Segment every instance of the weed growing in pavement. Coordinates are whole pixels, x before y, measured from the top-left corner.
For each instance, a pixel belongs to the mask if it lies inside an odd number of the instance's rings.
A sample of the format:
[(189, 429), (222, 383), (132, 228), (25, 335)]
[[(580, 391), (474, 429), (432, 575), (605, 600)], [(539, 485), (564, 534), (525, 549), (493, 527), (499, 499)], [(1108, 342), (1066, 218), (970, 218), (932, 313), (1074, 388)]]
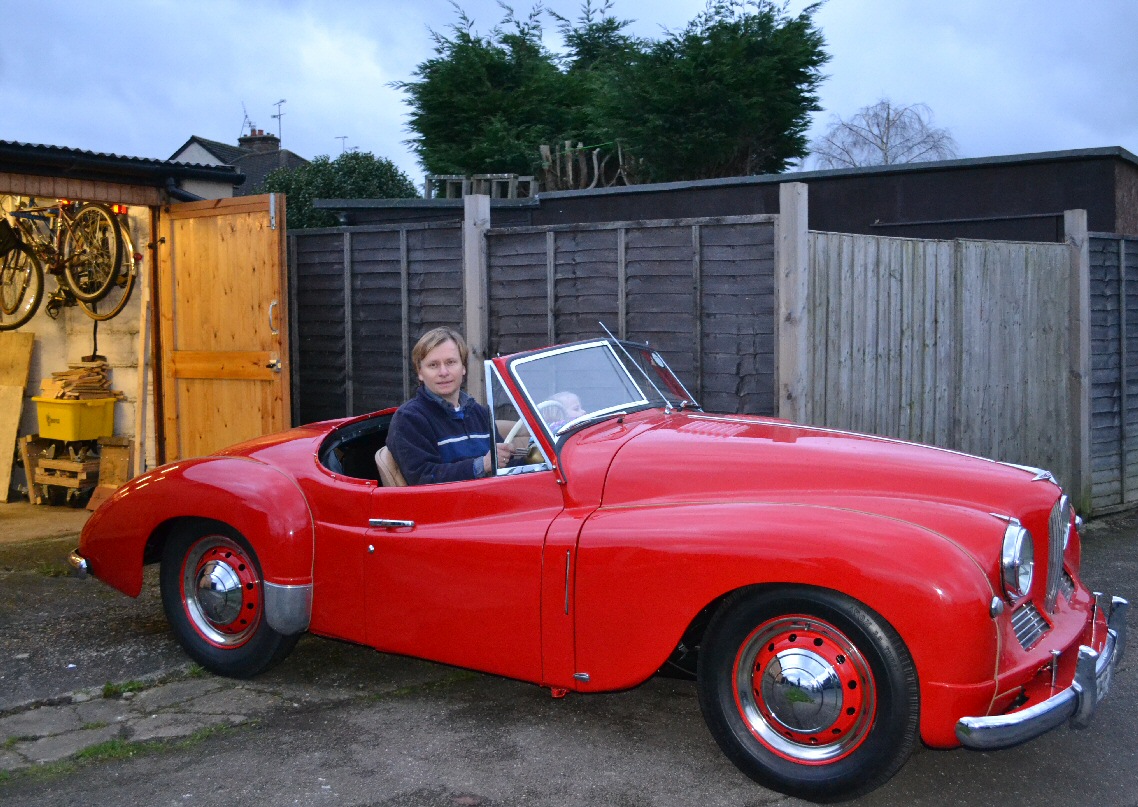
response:
[(141, 681), (134, 680), (121, 683), (114, 683), (108, 682), (103, 686), (102, 694), (104, 699), (120, 698), (127, 693), (133, 693), (142, 691), (156, 685), (156, 684), (148, 684)]
[(207, 674), (205, 668), (196, 663), (192, 663), (187, 672), (187, 676), (190, 678), (204, 678)]
[(48, 561), (41, 561), (35, 568), (36, 573), (46, 577), (53, 578), (68, 576), (70, 573), (67, 568), (59, 564)]
[[(103, 762), (129, 759), (139, 756), (186, 750), (199, 744), (214, 736), (224, 735), (237, 731), (238, 727), (218, 725), (204, 728), (181, 740), (151, 740), (140, 742), (133, 742), (117, 739), (89, 747), (66, 760), (28, 767), (14, 771), (0, 771), (0, 786), (20, 780), (50, 780), (73, 774), (82, 766)], [(250, 721), (240, 728), (255, 725), (255, 721)]]

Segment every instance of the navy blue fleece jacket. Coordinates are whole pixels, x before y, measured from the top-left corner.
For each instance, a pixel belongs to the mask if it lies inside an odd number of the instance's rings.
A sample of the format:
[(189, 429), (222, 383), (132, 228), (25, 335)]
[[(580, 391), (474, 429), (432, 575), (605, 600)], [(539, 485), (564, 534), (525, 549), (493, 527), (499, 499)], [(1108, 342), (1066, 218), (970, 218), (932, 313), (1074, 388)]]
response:
[(415, 396), (400, 407), (392, 418), (386, 443), (410, 486), (475, 479), (485, 474), (484, 457), (491, 449), (491, 421), (488, 410), (465, 392), (461, 392), (459, 409), (454, 409), (450, 404), (421, 385)]

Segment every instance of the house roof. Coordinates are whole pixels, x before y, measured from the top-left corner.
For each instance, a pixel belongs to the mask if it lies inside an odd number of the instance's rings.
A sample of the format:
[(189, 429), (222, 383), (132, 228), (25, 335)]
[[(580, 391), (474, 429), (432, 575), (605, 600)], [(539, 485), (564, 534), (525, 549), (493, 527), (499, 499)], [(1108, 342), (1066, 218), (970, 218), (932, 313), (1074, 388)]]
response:
[(57, 146), (6, 141), (0, 141), (0, 171), (45, 176), (60, 176), (83, 180), (164, 187), (168, 179), (181, 180), (192, 179), (241, 185), (247, 179), (241, 171), (231, 165), (210, 165), (190, 164), (150, 158), (142, 158)]
[(260, 192), (268, 173), (281, 168), (295, 168), (310, 162), (288, 150), (283, 149), (274, 152), (248, 152), (234, 160), (232, 164), (239, 169), (246, 175), (247, 181), (241, 192), (244, 195)]
[(221, 162), (230, 165), (234, 164), (235, 160), (247, 153), (247, 149), (237, 146), (193, 135), (171, 155), (171, 160), (191, 145), (197, 144), (214, 156)]
[(274, 148), (269, 151), (240, 145), (236, 146), (194, 135), (175, 151), (173, 157), (195, 144), (206, 150), (222, 163), (236, 167), (248, 178), (236, 195), (246, 195), (261, 192), (265, 179), (270, 172), (282, 168), (294, 168), (307, 164), (308, 160), (286, 149)]

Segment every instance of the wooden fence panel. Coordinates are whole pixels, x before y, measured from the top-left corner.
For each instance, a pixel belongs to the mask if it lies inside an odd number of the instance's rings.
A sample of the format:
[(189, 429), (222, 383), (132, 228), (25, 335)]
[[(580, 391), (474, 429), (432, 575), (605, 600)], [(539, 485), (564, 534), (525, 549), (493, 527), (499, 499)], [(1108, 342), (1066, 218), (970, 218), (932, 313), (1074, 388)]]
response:
[(297, 342), (294, 384), (297, 402), (295, 409), (298, 422), (304, 423), (342, 416), (347, 412), (346, 385), (347, 370), (345, 358), (347, 353), (344, 323), (348, 320), (345, 311), (344, 260), (343, 236), (337, 232), (301, 236), (289, 235), (294, 247), (290, 251), (294, 264), (290, 269), (295, 287), (293, 302), (296, 312), (293, 337)]
[(1091, 344), (1092, 379), (1091, 434), (1092, 494), (1095, 511), (1102, 512), (1133, 506), (1138, 500), (1138, 239), (1097, 233), (1090, 241)]
[(547, 238), (545, 232), (524, 232), (508, 238), (494, 237), (493, 232), (488, 239), (489, 336), (493, 353), (511, 353), (544, 345), (549, 343), (549, 315), (546, 266), (547, 258)]
[(406, 224), (298, 231), (291, 235), (294, 279), (297, 291), (298, 421), (309, 422), (371, 411), (401, 403), (418, 384), (409, 369), (409, 345), (419, 333), (442, 324), (461, 328), (463, 312), (461, 228), (456, 224)]
[(810, 233), (812, 410), (818, 424), (924, 442), (1005, 460), (1047, 467), (1062, 476), (1071, 470), (1068, 399), (1069, 254), (1066, 245), (960, 241), (944, 242), (826, 233)]
[(650, 343), (659, 350), (696, 397), (715, 411), (773, 414), (775, 409), (774, 376), (774, 218), (768, 215), (715, 219), (505, 228), (488, 232), (490, 336), (492, 352), (509, 353), (555, 343), (601, 336), (600, 321), (614, 333)]

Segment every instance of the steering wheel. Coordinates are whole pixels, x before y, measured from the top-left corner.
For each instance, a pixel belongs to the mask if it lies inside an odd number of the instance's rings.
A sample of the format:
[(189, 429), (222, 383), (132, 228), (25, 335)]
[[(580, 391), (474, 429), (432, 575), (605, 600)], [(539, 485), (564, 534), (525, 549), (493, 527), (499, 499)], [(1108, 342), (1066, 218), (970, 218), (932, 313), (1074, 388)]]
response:
[[(505, 438), (505, 442), (512, 445), (514, 439), (520, 431), (526, 424), (525, 418), (519, 418), (511, 428)], [(531, 441), (533, 439), (531, 434)]]

